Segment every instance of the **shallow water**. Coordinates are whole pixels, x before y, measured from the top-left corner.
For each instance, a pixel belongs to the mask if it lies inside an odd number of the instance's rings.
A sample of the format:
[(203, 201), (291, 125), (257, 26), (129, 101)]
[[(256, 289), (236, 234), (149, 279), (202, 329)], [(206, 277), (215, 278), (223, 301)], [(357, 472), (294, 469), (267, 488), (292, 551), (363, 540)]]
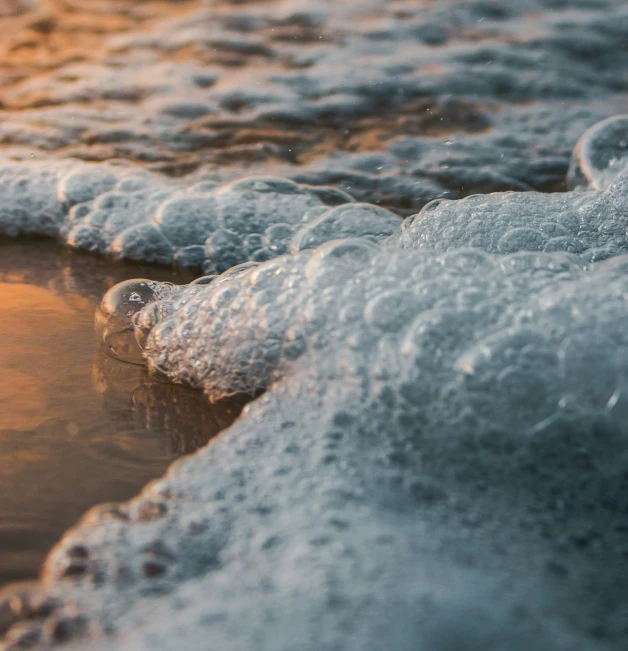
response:
[(36, 576), (46, 553), (89, 507), (102, 502), (125, 500), (136, 494), (150, 479), (160, 476), (172, 460), (198, 448), (237, 417), (241, 407), (235, 402), (210, 407), (202, 394), (149, 375), (144, 367), (122, 363), (103, 354), (94, 332), (94, 311), (103, 293), (117, 281), (145, 275), (179, 283), (188, 282), (192, 276), (153, 267), (109, 263), (98, 258), (62, 251), (54, 244), (38, 241), (0, 243), (0, 495), (0, 584)]

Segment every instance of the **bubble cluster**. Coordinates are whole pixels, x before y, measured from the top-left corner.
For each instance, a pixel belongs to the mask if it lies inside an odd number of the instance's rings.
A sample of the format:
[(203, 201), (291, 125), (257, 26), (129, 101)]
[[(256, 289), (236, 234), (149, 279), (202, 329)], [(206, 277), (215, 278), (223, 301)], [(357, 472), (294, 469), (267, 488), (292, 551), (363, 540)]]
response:
[(530, 192), (522, 193), (499, 193), (471, 196), (459, 201), (436, 200), (425, 206), (421, 212), (405, 221), (399, 241), (403, 247), (444, 251), (465, 247), (474, 247), (489, 252), (506, 254), (519, 251), (546, 252), (564, 252), (576, 254), (587, 260), (596, 261), (628, 252), (628, 244), (625, 215), (628, 208), (628, 173), (616, 175), (608, 185), (598, 192), (576, 192), (548, 194)]
[(372, 205), (361, 205), (350, 211), (338, 212), (341, 205), (354, 201), (349, 194), (333, 188), (300, 185), (287, 179), (271, 177), (248, 177), (221, 186), (205, 182), (181, 187), (130, 166), (100, 165), (79, 163), (23, 164), (6, 162), (0, 166), (0, 189), (4, 200), (0, 211), (0, 232), (9, 235), (45, 235), (62, 238), (72, 247), (119, 258), (205, 269), (209, 273), (222, 272), (247, 260), (264, 261), (285, 253), (305, 238), (309, 246), (341, 235), (336, 222), (343, 221), (344, 236), (370, 234), (380, 238), (393, 232), (401, 220), (394, 214)]
[[(246, 408), (240, 421), (202, 452), (175, 465), (170, 473), (126, 506), (92, 512), (49, 557), (46, 577), (120, 641), (167, 639), (198, 649), (209, 632), (227, 648), (246, 646), (264, 632), (273, 631), (273, 647), (289, 649), (295, 638), (307, 649), (338, 642), (349, 648), (368, 648), (368, 638), (403, 650), (422, 639), (440, 649), (450, 638), (478, 651), (489, 641), (527, 651), (536, 647), (570, 650), (577, 639), (595, 648), (601, 629), (617, 650), (626, 639), (619, 610), (605, 606), (608, 593), (623, 604), (617, 581), (625, 546), (626, 408), (628, 404), (627, 255), (592, 265), (566, 252), (487, 253), (470, 247), (444, 252), (384, 247), (366, 238), (347, 238), (260, 263), (246, 263), (214, 278), (168, 290), (168, 296), (146, 304), (132, 319), (150, 365), (175, 380), (202, 388), (213, 401), (232, 394), (264, 394)], [(145, 597), (157, 595), (167, 609), (181, 603), (182, 628), (176, 631), (142, 610)], [(323, 631), (302, 632), (313, 613), (327, 622)], [(78, 546), (88, 550), (77, 577), (71, 551)], [(294, 603), (307, 603), (307, 615), (294, 610)], [(600, 590), (590, 594), (591, 571)], [(231, 626), (249, 612), (247, 626)], [(259, 613), (259, 590), (264, 594), (264, 615)], [(358, 612), (359, 627), (346, 630)]]
[(441, 429), (466, 417), (469, 436), (472, 429), (530, 434), (566, 417), (567, 422), (618, 415), (613, 427), (623, 430), (623, 410), (613, 411), (625, 400), (628, 342), (622, 333), (625, 300), (624, 256), (591, 268), (575, 254), (522, 251), (498, 257), (473, 249), (458, 249), (451, 252), (384, 250), (367, 240), (348, 239), (331, 242), (312, 250), (258, 265), (244, 266), (218, 277), (210, 284), (179, 288), (164, 301), (151, 304), (137, 315), (135, 325), (142, 331), (149, 363), (175, 380), (203, 388), (214, 399), (235, 393), (257, 394), (288, 372), (298, 377), (303, 364), (321, 380), (340, 362), (347, 377), (361, 377), (375, 397), (383, 391), (402, 398), (398, 416), (433, 419), (432, 427)]

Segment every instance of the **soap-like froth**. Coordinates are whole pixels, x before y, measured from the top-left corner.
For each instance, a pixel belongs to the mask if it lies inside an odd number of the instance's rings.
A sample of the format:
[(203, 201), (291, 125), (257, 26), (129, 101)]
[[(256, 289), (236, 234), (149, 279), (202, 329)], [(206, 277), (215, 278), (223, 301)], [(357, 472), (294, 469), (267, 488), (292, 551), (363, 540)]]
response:
[(628, 171), (611, 178), (610, 184), (598, 192), (577, 192), (545, 194), (531, 192), (519, 193), (513, 192), (471, 196), (459, 201), (436, 200), (425, 206), (421, 212), (405, 221), (400, 238), (401, 245), (406, 248), (446, 251), (463, 247), (473, 247), (494, 253), (510, 253), (521, 251), (569, 252), (594, 261), (628, 252), (626, 217), (628, 209)]
[[(46, 235), (61, 238), (73, 247), (119, 258), (199, 268), (221, 272), (248, 260), (266, 260), (287, 252), (300, 233), (315, 226), (303, 221), (316, 209), (320, 215), (339, 215), (340, 204), (353, 201), (349, 195), (333, 188), (304, 186), (287, 179), (272, 177), (248, 177), (221, 186), (211, 183), (199, 183), (182, 186), (129, 166), (60, 162), (25, 164), (6, 161), (0, 165), (0, 192), (2, 196), (0, 211), (0, 235)], [(371, 204), (355, 209), (366, 218), (356, 220), (349, 211), (345, 220), (331, 219), (347, 223), (321, 232), (320, 226), (315, 236), (316, 244), (342, 235), (364, 235), (369, 231), (368, 218), (388, 225), (376, 230), (380, 237), (392, 233), (401, 221), (395, 214)]]
[[(211, 183), (178, 185), (130, 166), (102, 165), (63, 162), (26, 164), (5, 162), (0, 169), (3, 203), (0, 213), (0, 232), (10, 235), (39, 234), (63, 237), (71, 246), (123, 258), (203, 268), (207, 274), (219, 273), (247, 260), (262, 261), (339, 238), (366, 237), (379, 242), (397, 235), (402, 222), (391, 212), (370, 204), (350, 204), (352, 197), (333, 188), (316, 188), (277, 177), (247, 177), (221, 186)], [(571, 178), (583, 178), (596, 192), (555, 193), (515, 192), (474, 195), (462, 201), (436, 199), (404, 222), (401, 243), (407, 248), (425, 247), (440, 250), (470, 246), (493, 252), (509, 253), (521, 250), (568, 251), (595, 260), (628, 252), (622, 217), (628, 203), (627, 177), (622, 156), (626, 117), (619, 117), (604, 121), (586, 133), (574, 151)]]
[(591, 268), (575, 254), (523, 251), (499, 257), (470, 248), (443, 253), (384, 250), (366, 240), (338, 240), (308, 251), (226, 273), (207, 285), (194, 285), (176, 290), (164, 301), (149, 305), (136, 316), (136, 324), (147, 336), (145, 349), (150, 364), (177, 381), (203, 388), (213, 400), (235, 393), (257, 394), (288, 372), (297, 377), (304, 368), (323, 379), (340, 363), (349, 376), (360, 377), (375, 395), (384, 390), (407, 401), (401, 412), (419, 410), (424, 427), (430, 414), (437, 428), (466, 416), (478, 431), (508, 431), (510, 435), (535, 433), (562, 419), (605, 418), (623, 432), (623, 412), (616, 407), (625, 401), (628, 341), (622, 333), (626, 260), (622, 256)]
[[(556, 252), (487, 253), (473, 248), (444, 252), (384, 247), (364, 238), (340, 240), (257, 264), (248, 263), (206, 282), (170, 289), (168, 297), (148, 304), (133, 317), (151, 364), (174, 380), (203, 388), (212, 400), (234, 393), (264, 394), (246, 409), (240, 421), (207, 449), (183, 461), (128, 505), (96, 509), (55, 548), (46, 565), (49, 595), (75, 607), (102, 648), (208, 648), (279, 649), (301, 648), (414, 649), (418, 641), (434, 649), (571, 649), (583, 642), (586, 649), (623, 648), (627, 634), (622, 620), (625, 542), (626, 415), (628, 390), (627, 256), (591, 265), (572, 253)], [(177, 608), (177, 628), (158, 614)]]

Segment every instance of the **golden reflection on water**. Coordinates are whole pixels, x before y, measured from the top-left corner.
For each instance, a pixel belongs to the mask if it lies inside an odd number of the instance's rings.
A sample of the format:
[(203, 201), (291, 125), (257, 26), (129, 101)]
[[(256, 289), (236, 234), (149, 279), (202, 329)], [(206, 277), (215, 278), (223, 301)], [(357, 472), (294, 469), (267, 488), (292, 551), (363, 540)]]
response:
[(177, 282), (187, 281), (163, 270), (113, 265), (89, 256), (72, 256), (59, 251), (57, 247), (42, 243), (0, 244), (0, 496), (0, 583), (36, 576), (47, 551), (87, 508), (102, 502), (125, 500), (135, 495), (148, 480), (161, 475), (173, 459), (199, 447), (236, 418), (243, 404), (237, 401), (210, 407), (201, 394), (148, 374), (144, 367), (124, 364), (108, 357), (98, 348), (93, 325), (95, 307), (107, 287), (123, 279), (148, 274)]
[[(81, 372), (73, 366), (73, 358), (80, 348), (93, 347), (93, 341), (81, 340), (82, 330), (89, 326), (89, 314), (93, 309), (92, 304), (87, 298), (71, 294), (61, 297), (46, 289), (22, 283), (0, 283), (0, 332), (2, 336), (0, 347), (0, 368), (2, 372), (2, 382), (0, 386), (0, 429), (31, 429), (52, 418), (60, 418), (68, 408), (81, 409), (76, 393), (65, 391)], [(52, 362), (56, 370), (56, 377), (62, 379), (56, 386), (50, 384), (50, 368)], [(24, 346), (28, 346), (28, 365), (23, 364)], [(54, 362), (49, 358), (54, 349)]]

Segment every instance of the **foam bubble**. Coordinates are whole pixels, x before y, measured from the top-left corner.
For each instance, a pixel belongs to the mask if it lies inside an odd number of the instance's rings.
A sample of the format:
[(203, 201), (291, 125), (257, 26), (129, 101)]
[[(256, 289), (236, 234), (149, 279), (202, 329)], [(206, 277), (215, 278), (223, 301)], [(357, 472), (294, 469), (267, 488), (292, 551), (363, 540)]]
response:
[(169, 283), (160, 283), (147, 279), (133, 279), (116, 284), (103, 297), (96, 314), (96, 330), (107, 354), (120, 360), (135, 363), (143, 363), (141, 349), (138, 345), (133, 325), (133, 319), (146, 305), (174, 292), (174, 286)]
[(611, 117), (596, 124), (585, 132), (579, 140), (574, 150), (567, 181), (572, 190), (582, 186), (599, 190), (609, 185), (611, 181), (628, 168), (628, 115)]

